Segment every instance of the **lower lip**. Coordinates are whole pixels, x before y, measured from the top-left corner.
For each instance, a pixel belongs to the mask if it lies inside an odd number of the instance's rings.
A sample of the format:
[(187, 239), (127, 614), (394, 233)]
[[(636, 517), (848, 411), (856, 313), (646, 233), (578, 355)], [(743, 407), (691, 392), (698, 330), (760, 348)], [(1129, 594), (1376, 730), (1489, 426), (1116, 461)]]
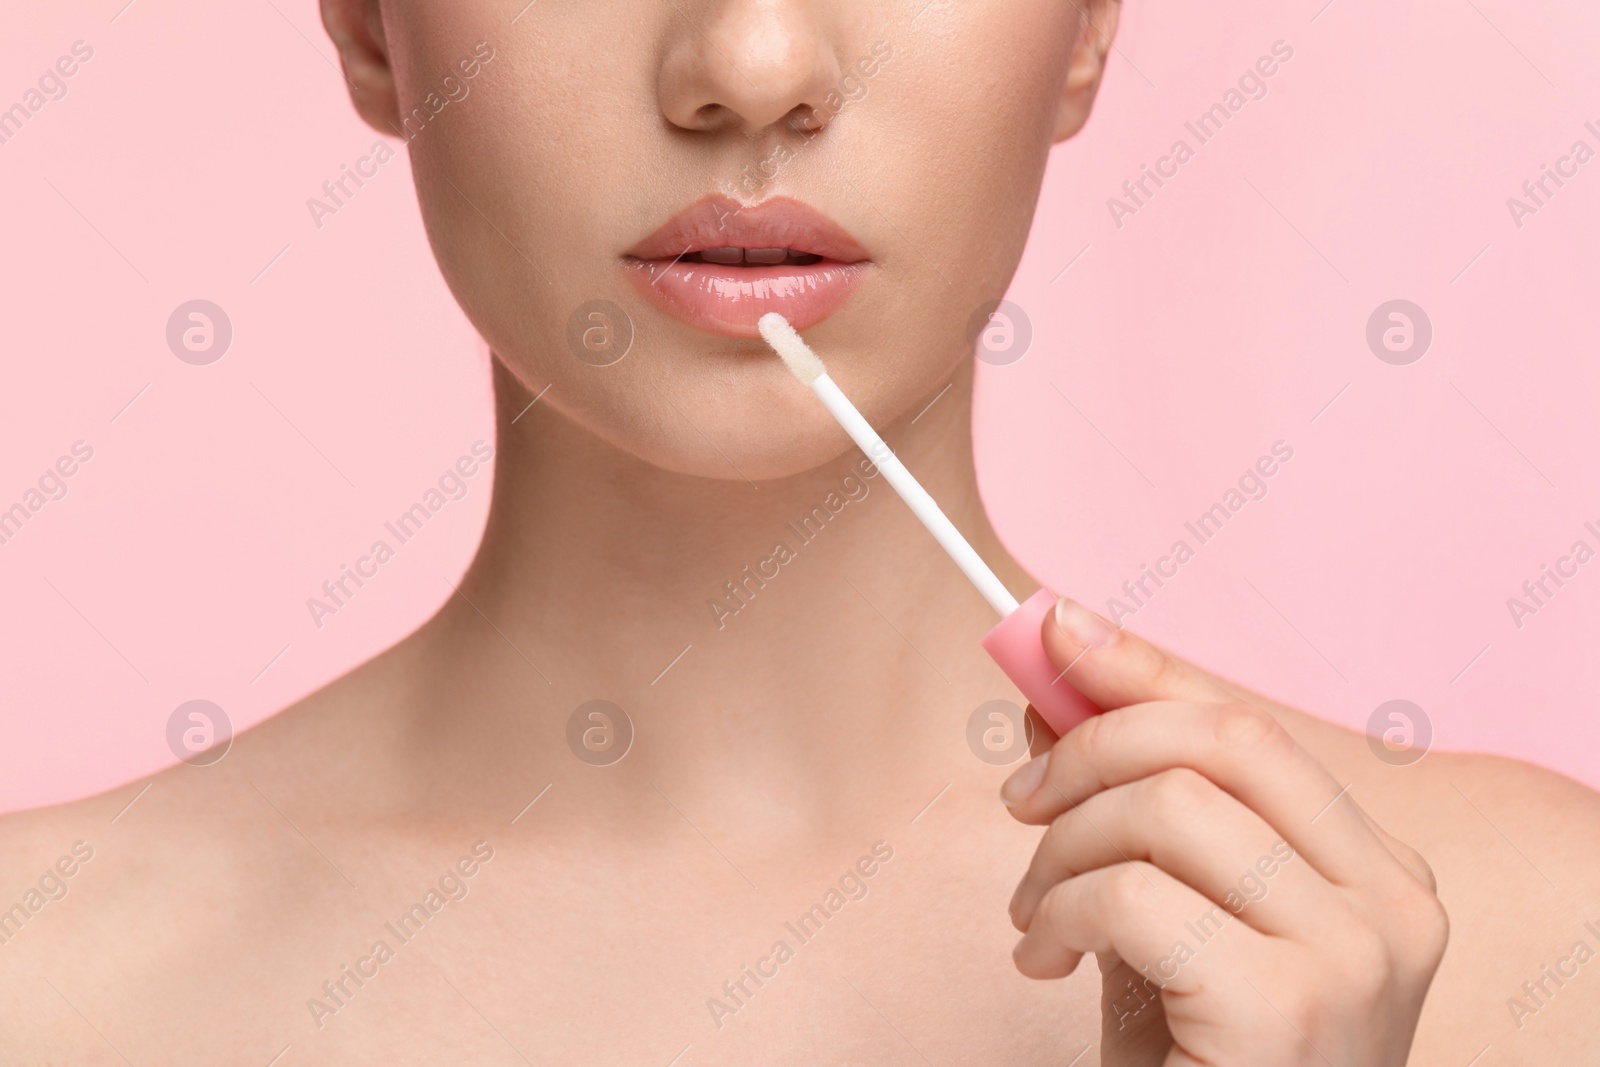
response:
[(848, 264), (827, 261), (807, 266), (785, 265), (749, 267), (733, 267), (697, 262), (646, 261), (632, 258), (625, 260), (629, 275), (642, 293), (665, 312), (698, 329), (729, 337), (758, 338), (757, 322), (767, 312), (781, 313), (798, 330), (806, 330), (831, 316), (846, 303), (866, 273), (867, 262)]

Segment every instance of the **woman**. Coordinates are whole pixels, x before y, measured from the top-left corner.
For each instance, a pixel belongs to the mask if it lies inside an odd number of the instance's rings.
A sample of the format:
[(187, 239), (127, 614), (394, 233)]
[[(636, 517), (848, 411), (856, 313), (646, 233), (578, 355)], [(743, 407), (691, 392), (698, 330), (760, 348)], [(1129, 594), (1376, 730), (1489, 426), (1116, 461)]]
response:
[(1038, 586), (1002, 548), (978, 503), (969, 437), (973, 314), (1004, 293), (1026, 239), (1048, 151), (1087, 121), (1119, 13), (1115, 0), (691, 0), (560, 3), (324, 1), (324, 17), (361, 116), (408, 142), (428, 233), (447, 282), (493, 350), (498, 417), (492, 514), (477, 559), (441, 613), (396, 647), (237, 740), (231, 751), (76, 804), (7, 817), (0, 834), (7, 884), (0, 1046), (5, 1063), (1323, 1063), (1580, 1062), (1600, 1015), (1600, 981), (1583, 968), (1600, 941), (1600, 803), (1575, 783), (1501, 759), (1436, 755), (1402, 771), (1373, 760), (1365, 740), (1207, 673), (1066, 601), (1042, 627), (1050, 657), (1105, 714), (1051, 744), (1004, 782), (961, 741), (973, 708), (1015, 691), (978, 648), (990, 612), (819, 407), (754, 336), (759, 314), (781, 309), (1017, 596)]

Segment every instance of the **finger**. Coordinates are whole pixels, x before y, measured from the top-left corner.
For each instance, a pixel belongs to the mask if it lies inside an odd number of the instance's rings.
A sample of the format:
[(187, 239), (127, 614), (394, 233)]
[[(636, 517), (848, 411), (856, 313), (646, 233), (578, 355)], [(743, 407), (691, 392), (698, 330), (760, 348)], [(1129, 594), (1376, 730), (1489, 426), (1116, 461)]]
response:
[(1437, 892), (1437, 879), (1430, 865), (1419, 851), (1387, 832), (1350, 798), (1348, 792), (1340, 803), (1348, 802), (1353, 805), (1374, 833), (1406, 871), (1431, 893)]
[(1126, 630), (1118, 628), (1075, 601), (1063, 597), (1042, 624), (1041, 637), (1048, 658), (1062, 674), (1055, 680), (1057, 685), (1070, 684), (1103, 709), (1110, 710), (1137, 703), (1159, 700), (1224, 701), (1235, 696), (1220, 679)]
[(1012, 955), (1020, 973), (1040, 980), (1067, 976), (1076, 968), (1084, 953), (1115, 953), (1159, 988), (1178, 994), (1197, 993), (1230, 969), (1237, 973), (1250, 956), (1265, 953), (1270, 939), (1227, 915), (1224, 909), (1153, 865), (1137, 861), (1091, 871), (1055, 885), (1044, 897)]
[(1020, 931), (1027, 928), (1041, 899), (1056, 884), (1089, 871), (1135, 861), (1148, 861), (1266, 934), (1294, 938), (1349, 911), (1343, 896), (1303, 860), (1297, 863), (1293, 848), (1263, 819), (1193, 770), (1176, 768), (1098, 793), (1056, 819), (1045, 834), (1011, 901), (1011, 919)]
[(1030, 749), (1030, 756), (1037, 756), (1051, 749), (1059, 737), (1033, 706), (1029, 703), (1025, 710), (1025, 717), (1029, 727)]
[(1165, 1065), (1171, 1062), (1167, 1058), (1173, 1044), (1158, 987), (1113, 953), (1106, 953), (1095, 956), (1102, 976), (1101, 998), (1101, 1067), (1131, 1067), (1135, 1065)]
[(1255, 812), (1328, 880), (1343, 887), (1368, 883), (1387, 874), (1410, 878), (1333, 777), (1268, 712), (1244, 703), (1210, 704), (1160, 702), (1130, 706), (1089, 719), (1069, 732), (1050, 753), (1019, 769), (1001, 788), (1014, 816), (1024, 823), (1044, 824), (1097, 793), (1179, 766), (1195, 770)]

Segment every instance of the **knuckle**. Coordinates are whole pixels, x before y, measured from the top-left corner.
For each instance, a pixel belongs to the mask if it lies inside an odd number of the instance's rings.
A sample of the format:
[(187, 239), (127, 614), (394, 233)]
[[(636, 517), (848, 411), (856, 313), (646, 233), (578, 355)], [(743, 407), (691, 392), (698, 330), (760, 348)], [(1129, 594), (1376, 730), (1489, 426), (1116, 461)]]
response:
[(1229, 753), (1249, 752), (1255, 755), (1287, 754), (1293, 750), (1295, 743), (1288, 731), (1268, 712), (1251, 704), (1240, 702), (1230, 702), (1216, 706), (1213, 716), (1213, 725), (1216, 742)]
[(1141, 638), (1134, 652), (1133, 660), (1130, 664), (1134, 671), (1146, 684), (1158, 689), (1165, 683), (1171, 682), (1178, 671), (1178, 662), (1163, 649)]
[(1424, 963), (1430, 975), (1442, 961), (1449, 942), (1451, 926), (1448, 913), (1442, 902), (1436, 896), (1431, 896), (1426, 919), (1421, 925), (1424, 937), (1424, 942), (1422, 947)]
[(1154, 893), (1151, 872), (1155, 869), (1152, 865), (1139, 861), (1123, 863), (1108, 869), (1099, 884), (1100, 896), (1099, 905), (1106, 915), (1139, 916), (1148, 914)]
[(1431, 972), (1441, 962), (1449, 941), (1450, 923), (1448, 913), (1439, 899), (1430, 893), (1426, 907), (1421, 909), (1416, 926), (1418, 933), (1418, 953), (1421, 961)]
[(1066, 920), (1073, 906), (1072, 895), (1068, 882), (1060, 882), (1046, 890), (1035, 907), (1029, 927), (1030, 933), (1042, 926), (1047, 931), (1059, 930)]
[(1146, 788), (1157, 819), (1165, 825), (1192, 817), (1214, 800), (1216, 787), (1202, 774), (1190, 768), (1180, 767), (1165, 770), (1147, 780)]
[[(1270, 992), (1262, 990), (1257, 991), (1264, 1000), (1270, 995), (1268, 1002), (1299, 1034), (1314, 1035), (1321, 1029), (1320, 1016), (1327, 1006), (1326, 996), (1314, 988), (1314, 983), (1292, 978), (1274, 983)], [(1298, 1062), (1295, 1058), (1279, 1062)]]
[(1337, 960), (1342, 978), (1340, 984), (1349, 996), (1364, 1003), (1381, 994), (1387, 987), (1394, 969), (1392, 955), (1389, 944), (1379, 932), (1364, 923), (1356, 923), (1344, 930), (1339, 939)]
[(1414, 849), (1410, 849), (1411, 854), (1414, 858), (1415, 870), (1430, 895), (1437, 894), (1438, 882), (1434, 870), (1424, 856)]
[(1410, 966), (1431, 973), (1441, 960), (1449, 940), (1450, 920), (1444, 905), (1434, 893), (1418, 885), (1407, 891), (1390, 906), (1390, 922), (1398, 928), (1398, 936), (1402, 944), (1406, 963)]
[[(1065, 748), (1064, 755), (1070, 760), (1092, 764), (1097, 754), (1105, 748), (1110, 733), (1114, 728), (1113, 713), (1092, 716), (1077, 726), (1058, 742), (1058, 748)], [(1052, 766), (1058, 766), (1066, 761), (1058, 761), (1053, 755)]]
[(1143, 668), (1146, 681), (1159, 691), (1177, 680), (1181, 672), (1181, 665), (1177, 659), (1159, 647), (1148, 643), (1144, 643)]
[(1281, 1044), (1277, 1051), (1282, 1058), (1275, 1058), (1273, 1062), (1304, 1064), (1324, 1062), (1314, 1051), (1315, 1046), (1325, 1047), (1347, 1036), (1352, 1020), (1370, 1018), (1382, 996), (1381, 992), (1357, 987), (1343, 969), (1316, 966), (1283, 978), (1279, 983), (1259, 991), (1292, 1027), (1292, 1031), (1276, 1033)]
[(1395, 852), (1401, 864), (1405, 867), (1418, 879), (1429, 895), (1435, 894), (1437, 887), (1437, 880), (1431, 866), (1420, 852), (1406, 843), (1392, 839), (1388, 843), (1391, 850)]

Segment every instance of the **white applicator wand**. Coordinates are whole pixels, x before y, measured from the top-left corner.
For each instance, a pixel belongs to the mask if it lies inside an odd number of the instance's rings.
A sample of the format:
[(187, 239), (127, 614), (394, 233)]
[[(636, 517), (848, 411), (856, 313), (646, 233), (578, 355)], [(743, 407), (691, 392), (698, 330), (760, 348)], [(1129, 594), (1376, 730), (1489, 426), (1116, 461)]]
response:
[(758, 331), (800, 382), (811, 389), (1002, 619), (982, 640), (983, 647), (1059, 736), (1099, 710), (1065, 680), (1061, 680), (1042, 647), (1041, 630), (1044, 615), (1052, 609), (1058, 598), (1049, 589), (1041, 589), (1020, 605), (828, 374), (822, 362), (783, 316), (773, 311), (760, 317)]

